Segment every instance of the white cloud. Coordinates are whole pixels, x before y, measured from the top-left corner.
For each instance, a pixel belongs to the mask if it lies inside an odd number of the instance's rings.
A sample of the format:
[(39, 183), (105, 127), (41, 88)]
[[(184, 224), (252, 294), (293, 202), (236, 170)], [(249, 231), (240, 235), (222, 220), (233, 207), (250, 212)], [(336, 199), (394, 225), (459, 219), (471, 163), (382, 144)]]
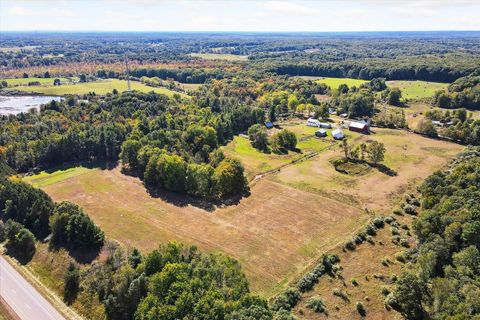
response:
[(302, 5), (298, 3), (286, 1), (279, 1), (273, 0), (275, 1), (268, 1), (265, 3), (263, 3), (263, 7), (269, 10), (274, 11), (278, 13), (290, 15), (311, 16), (319, 14), (319, 11), (313, 8)]
[(51, 17), (71, 17), (74, 15), (72, 11), (65, 9), (54, 8), (42, 10), (34, 10), (21, 6), (13, 6), (8, 9), (7, 12), (9, 15), (16, 16), (21, 16), (30, 17), (34, 16)]

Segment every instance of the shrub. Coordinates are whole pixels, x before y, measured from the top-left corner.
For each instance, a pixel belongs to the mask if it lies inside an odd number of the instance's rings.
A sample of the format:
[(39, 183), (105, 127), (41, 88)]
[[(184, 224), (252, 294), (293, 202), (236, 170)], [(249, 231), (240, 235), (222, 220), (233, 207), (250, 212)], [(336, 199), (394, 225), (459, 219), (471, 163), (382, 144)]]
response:
[(364, 306), (362, 302), (357, 302), (356, 305), (356, 309), (361, 316), (364, 317), (366, 315), (366, 311)]
[(353, 286), (358, 286), (359, 284), (357, 280), (356, 279), (352, 279), (351, 282)]
[(301, 292), (305, 292), (311, 290), (313, 287), (318, 281), (318, 277), (316, 274), (312, 273), (308, 273), (298, 282), (297, 287)]
[(391, 234), (394, 235), (398, 235), (400, 234), (398, 229), (395, 227), (391, 227)]
[(373, 221), (374, 226), (379, 229), (384, 227), (384, 224), (385, 222), (383, 217), (376, 217)]
[(366, 234), (363, 232), (362, 232), (358, 234), (354, 237), (353, 241), (354, 241), (356, 245), (357, 243), (357, 245), (363, 243), (366, 239)]
[(365, 232), (369, 235), (373, 236), (376, 235), (377, 230), (375, 226), (372, 224), (368, 224), (365, 229)]
[(69, 304), (74, 301), (78, 293), (80, 282), (80, 275), (78, 267), (73, 263), (71, 262), (65, 273), (64, 278), (64, 300)]
[(335, 296), (339, 297), (343, 300), (345, 301), (349, 301), (349, 299), (346, 293), (337, 288), (336, 288), (332, 290), (332, 294)]
[(277, 311), (283, 309), (288, 311), (294, 308), (300, 299), (301, 298), (301, 294), (298, 289), (294, 288), (288, 288), (288, 289), (277, 297), (274, 302), (272, 308)]
[(346, 242), (344, 247), (348, 250), (355, 250), (356, 246), (352, 241), (348, 241)]
[(392, 212), (396, 215), (402, 215), (402, 210), (398, 209), (396, 209)]
[(402, 239), (404, 238), (400, 239), (400, 245), (406, 248), (409, 248), (410, 246), (410, 245), (407, 239)]
[(395, 222), (395, 218), (391, 216), (388, 216), (384, 218), (384, 222), (388, 224), (391, 224), (394, 220)]
[(326, 307), (324, 303), (320, 298), (316, 297), (313, 297), (309, 299), (306, 304), (307, 308), (308, 308), (318, 313), (325, 313), (326, 315)]
[(390, 292), (390, 291), (387, 287), (383, 286), (381, 289), (381, 291), (382, 295), (387, 296)]
[(416, 215), (417, 214), (416, 209), (415, 207), (409, 204), (406, 204), (403, 209), (405, 213), (412, 215)]

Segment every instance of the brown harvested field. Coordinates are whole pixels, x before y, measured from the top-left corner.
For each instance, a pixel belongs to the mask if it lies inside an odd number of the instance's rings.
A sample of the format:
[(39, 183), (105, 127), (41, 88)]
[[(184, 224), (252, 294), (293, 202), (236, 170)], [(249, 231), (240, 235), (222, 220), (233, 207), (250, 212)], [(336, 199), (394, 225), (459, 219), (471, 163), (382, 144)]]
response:
[(107, 236), (128, 245), (136, 246), (146, 251), (153, 249), (165, 241), (177, 240), (196, 245), (208, 251), (222, 251), (239, 260), (245, 270), (255, 292), (270, 296), (285, 287), (287, 282), (303, 273), (310, 263), (322, 253), (333, 248), (351, 235), (368, 217), (362, 210), (316, 194), (296, 189), (264, 179), (258, 182), (252, 189), (252, 196), (243, 199), (237, 204), (210, 212), (191, 205), (180, 206), (169, 203), (159, 198), (152, 198), (138, 179), (123, 175), (117, 167), (112, 170), (95, 169), (43, 187), (56, 201), (69, 200), (81, 205), (100, 227), (105, 231)]
[(330, 152), (322, 153), (314, 159), (286, 168), (272, 178), (277, 182), (300, 189), (314, 192), (347, 202), (358, 207), (372, 209), (378, 212), (388, 212), (395, 204), (397, 198), (402, 195), (408, 187), (419, 183), (433, 172), (446, 164), (452, 157), (464, 148), (459, 145), (443, 141), (430, 139), (405, 131), (375, 128), (375, 133), (368, 135), (359, 135), (348, 142), (353, 145), (376, 140), (385, 144), (386, 154), (384, 164), (397, 172), (397, 176), (390, 176), (377, 170), (371, 170), (368, 174), (361, 176), (349, 176), (336, 171), (330, 161), (342, 157), (343, 153), (341, 146)]

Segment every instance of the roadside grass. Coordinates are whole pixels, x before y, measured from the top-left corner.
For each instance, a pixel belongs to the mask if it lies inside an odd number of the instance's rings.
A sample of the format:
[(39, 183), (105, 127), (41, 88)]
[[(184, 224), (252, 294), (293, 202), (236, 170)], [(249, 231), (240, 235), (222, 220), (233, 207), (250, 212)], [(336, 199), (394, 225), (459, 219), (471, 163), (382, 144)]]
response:
[(420, 81), (406, 81), (395, 80), (391, 81), (386, 81), (388, 87), (395, 87), (399, 88), (402, 92), (402, 97), (405, 98), (415, 100), (428, 98), (432, 98), (435, 92), (439, 90), (443, 90), (447, 88), (448, 83), (443, 83)]
[[(6, 78), (0, 79), (0, 81), (6, 81), (9, 87), (18, 86), (27, 86), (29, 82), (38, 82), (42, 85), (52, 85), (53, 87), (53, 82), (56, 77), (46, 78), (32, 77), (28, 77), (30, 78)], [(65, 78), (61, 77), (57, 79), (60, 79), (61, 83), (71, 83), (77, 80), (76, 78)]]
[(248, 60), (248, 56), (230, 54), (226, 54), (206, 53), (191, 53), (190, 55), (193, 57), (201, 58), (207, 60), (217, 60), (236, 61), (244, 61)]
[[(99, 95), (103, 95), (112, 92), (114, 88), (121, 92), (128, 91), (128, 85), (126, 80), (112, 79), (100, 80), (92, 82), (80, 83), (55, 86), (20, 86), (13, 88), (16, 90), (34, 93), (39, 93), (47, 95), (56, 95), (79, 94), (87, 94), (91, 92), (94, 92)], [(150, 87), (137, 81), (131, 81), (131, 89), (143, 92), (149, 92), (153, 91), (160, 94), (164, 94), (171, 97), (175, 94), (178, 94), (184, 98), (189, 96), (185, 94), (176, 92), (165, 88)]]
[[(57, 296), (61, 298), (63, 297), (64, 287), (63, 278), (69, 264), (73, 260), (65, 249), (51, 250), (48, 248), (48, 244), (37, 242), (36, 245), (36, 252), (32, 260), (26, 266), (41, 282), (44, 285), (54, 292)], [(91, 294), (84, 290), (80, 290), (76, 300), (71, 306), (74, 309), (82, 315), (89, 319), (101, 319), (104, 315), (104, 307), (99, 301), (97, 296)], [(85, 267), (80, 264), (81, 269)]]

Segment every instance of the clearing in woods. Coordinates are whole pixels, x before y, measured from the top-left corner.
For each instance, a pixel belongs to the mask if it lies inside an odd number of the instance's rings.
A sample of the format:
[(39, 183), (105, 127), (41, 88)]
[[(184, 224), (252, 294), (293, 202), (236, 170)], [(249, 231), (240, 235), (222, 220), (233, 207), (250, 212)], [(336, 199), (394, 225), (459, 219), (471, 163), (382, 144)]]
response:
[(391, 81), (386, 81), (388, 87), (395, 87), (399, 88), (402, 92), (402, 97), (408, 99), (417, 99), (432, 98), (435, 92), (439, 90), (444, 90), (448, 87), (448, 83), (444, 83), (421, 81), (404, 81), (395, 80)]
[(248, 58), (248, 56), (241, 55), (227, 54), (207, 53), (191, 53), (190, 56), (195, 57), (207, 60), (217, 60), (236, 61), (246, 61)]
[[(336, 172), (328, 160), (340, 157), (342, 153), (340, 143), (322, 150), (315, 158), (285, 167), (279, 173), (259, 179), (251, 188), (251, 195), (236, 204), (212, 210), (188, 202), (180, 196), (166, 195), (162, 198), (152, 198), (147, 192), (139, 179), (122, 174), (118, 167), (112, 170), (90, 169), (79, 167), (58, 173), (46, 174), (25, 178), (34, 185), (40, 186), (56, 201), (68, 200), (80, 204), (108, 236), (121, 242), (148, 251), (169, 240), (177, 240), (196, 245), (205, 250), (225, 252), (241, 262), (255, 292), (271, 296), (283, 289), (293, 280), (303, 274), (320, 254), (333, 249), (352, 236), (371, 217), (363, 208), (375, 209), (379, 213), (389, 213), (395, 202), (407, 188), (420, 181), (447, 162), (449, 158), (460, 151), (462, 147), (451, 143), (433, 140), (403, 131), (375, 129), (376, 133), (368, 136), (353, 134), (349, 140), (353, 142), (376, 140), (386, 143), (387, 153), (385, 164), (396, 171), (399, 175), (392, 177), (373, 169), (367, 175), (352, 177)], [(264, 159), (258, 160), (256, 150), (250, 149), (248, 139), (236, 137), (233, 143), (225, 147), (226, 151), (236, 154), (251, 173), (263, 168), (262, 161), (274, 166), (290, 162), (290, 154), (274, 161), (275, 155), (265, 155)], [(291, 128), (301, 139), (302, 133), (314, 129), (292, 124)], [(326, 143), (317, 138), (318, 143)]]
[[(91, 82), (68, 84), (57, 86), (18, 86), (14, 88), (16, 90), (35, 93), (39, 93), (47, 95), (56, 95), (79, 94), (87, 94), (91, 92), (101, 95), (109, 93), (116, 89), (120, 92), (128, 91), (128, 85), (126, 80), (112, 79), (108, 79), (106, 80), (100, 80)], [(149, 92), (153, 91), (157, 93), (172, 96), (176, 93), (183, 97), (188, 97), (188, 95), (170, 90), (165, 88), (151, 87), (137, 81), (131, 81), (131, 89), (145, 92)]]

